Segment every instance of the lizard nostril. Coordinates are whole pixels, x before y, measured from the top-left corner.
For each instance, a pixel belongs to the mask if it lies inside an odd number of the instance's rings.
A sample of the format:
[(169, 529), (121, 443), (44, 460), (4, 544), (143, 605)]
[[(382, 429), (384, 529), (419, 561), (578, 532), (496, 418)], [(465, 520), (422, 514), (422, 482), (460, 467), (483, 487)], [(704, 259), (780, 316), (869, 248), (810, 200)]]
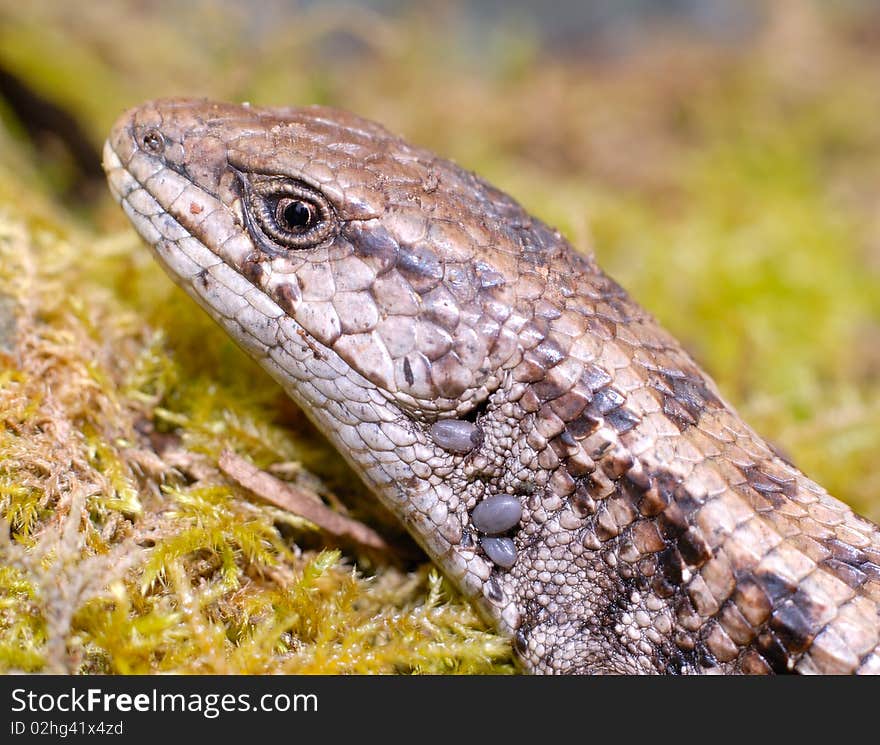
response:
[(156, 155), (160, 154), (164, 151), (165, 145), (164, 137), (160, 131), (155, 129), (150, 129), (145, 132), (141, 139), (141, 142), (144, 149)]

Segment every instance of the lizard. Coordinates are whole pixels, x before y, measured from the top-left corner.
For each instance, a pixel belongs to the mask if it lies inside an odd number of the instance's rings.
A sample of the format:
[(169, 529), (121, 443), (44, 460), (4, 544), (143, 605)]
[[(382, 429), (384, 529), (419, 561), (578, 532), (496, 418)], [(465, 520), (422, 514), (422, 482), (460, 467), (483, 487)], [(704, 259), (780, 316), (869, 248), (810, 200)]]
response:
[(103, 164), (111, 191), (167, 273), (273, 376), (485, 619), (510, 639), (522, 671), (541, 674), (839, 674), (880, 672), (880, 529), (808, 478), (746, 425), (689, 353), (588, 256), (485, 180), (361, 117), (328, 107), (271, 108), (186, 99), (148, 102), (121, 115), (104, 146)]

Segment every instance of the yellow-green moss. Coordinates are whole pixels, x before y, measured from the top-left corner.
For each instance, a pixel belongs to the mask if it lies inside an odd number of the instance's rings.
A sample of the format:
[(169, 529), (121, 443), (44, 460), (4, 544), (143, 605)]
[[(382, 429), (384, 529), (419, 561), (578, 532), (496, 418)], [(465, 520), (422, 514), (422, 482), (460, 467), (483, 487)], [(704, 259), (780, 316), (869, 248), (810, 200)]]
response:
[[(836, 495), (880, 519), (880, 214), (876, 185), (880, 176), (880, 50), (860, 40), (868, 21), (822, 16), (808, 0), (781, 3), (760, 34), (737, 49), (658, 41), (634, 56), (611, 64), (545, 57), (529, 35), (500, 27), (479, 52), (456, 47), (458, 17), (434, 7), (390, 21), (365, 13), (335, 13), (322, 6), (284, 18), (257, 43), (210, 3), (177, 7), (174, 26), (141, 3), (65, 4), (0, 0), (0, 64), (76, 115), (97, 146), (118, 111), (144, 98), (172, 94), (201, 95), (266, 103), (330, 103), (354, 109), (482, 173), (570, 236), (582, 249), (593, 244), (602, 264), (684, 341), (751, 423)], [(412, 548), (330, 448), (272, 382), (163, 275), (110, 199), (73, 210), (56, 196), (61, 173), (22, 140), (23, 128), (0, 111), (0, 283), (0, 669), (62, 672), (511, 672), (511, 652), (423, 562), (407, 573), (397, 563)], [(329, 540), (306, 521), (254, 502), (224, 479), (215, 463), (225, 448), (321, 493), (331, 504), (373, 524), (400, 546), (400, 555), (368, 556)], [(359, 55), (330, 57), (328, 40), (340, 32), (361, 40)], [(117, 31), (134, 23), (141, 32), (132, 38)]]

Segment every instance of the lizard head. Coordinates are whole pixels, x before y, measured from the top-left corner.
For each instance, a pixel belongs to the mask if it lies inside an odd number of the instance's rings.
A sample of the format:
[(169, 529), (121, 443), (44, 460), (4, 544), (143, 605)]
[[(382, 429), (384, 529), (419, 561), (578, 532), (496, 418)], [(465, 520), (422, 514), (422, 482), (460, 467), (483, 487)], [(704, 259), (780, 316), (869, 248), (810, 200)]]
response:
[[(173, 277), (249, 351), (290, 376), (292, 366), (304, 374), (315, 375), (316, 359), (339, 374), (357, 374), (359, 386), (394, 403), (409, 417), (426, 421), (462, 416), (486, 399), (521, 357), (517, 330), (509, 317), (513, 307), (532, 302), (523, 283), (515, 290), (513, 281), (522, 240), (511, 232), (532, 222), (516, 203), (469, 172), (406, 143), (375, 123), (329, 108), (270, 109), (187, 100), (150, 102), (121, 116), (105, 146), (104, 162), (111, 188), (135, 225)], [(304, 358), (290, 359), (294, 346)]]

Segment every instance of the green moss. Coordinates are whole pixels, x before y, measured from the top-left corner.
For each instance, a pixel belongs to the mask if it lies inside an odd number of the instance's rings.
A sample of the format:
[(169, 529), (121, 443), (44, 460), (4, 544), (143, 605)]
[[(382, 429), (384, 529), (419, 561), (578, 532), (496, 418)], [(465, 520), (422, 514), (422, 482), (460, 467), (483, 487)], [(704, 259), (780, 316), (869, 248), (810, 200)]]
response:
[(41, 650), (46, 640), (46, 628), (35, 601), (35, 591), (33, 585), (27, 581), (22, 572), (10, 566), (0, 566), (0, 669), (28, 672), (35, 672), (42, 669), (44, 662)]

